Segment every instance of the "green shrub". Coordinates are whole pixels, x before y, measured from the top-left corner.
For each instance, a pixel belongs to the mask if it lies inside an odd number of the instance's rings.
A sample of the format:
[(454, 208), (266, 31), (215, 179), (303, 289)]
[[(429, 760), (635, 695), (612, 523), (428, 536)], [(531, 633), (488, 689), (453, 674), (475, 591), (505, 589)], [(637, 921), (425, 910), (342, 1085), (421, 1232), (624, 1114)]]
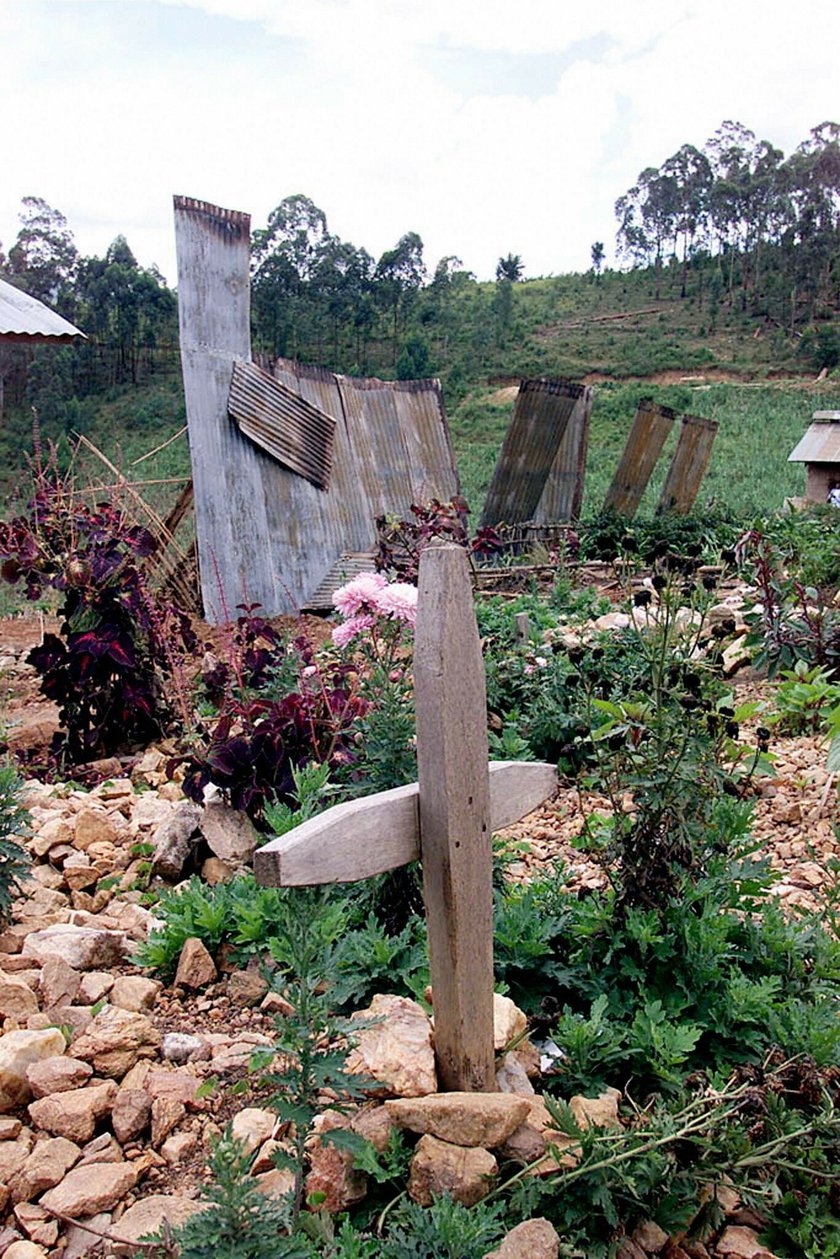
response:
[[(228, 1128), (214, 1147), (209, 1160), (212, 1179), (202, 1192), (203, 1210), (193, 1215), (176, 1233), (180, 1259), (206, 1259), (210, 1254), (220, 1259), (310, 1259), (314, 1251), (306, 1240), (287, 1236), (291, 1222), (291, 1206), (287, 1199), (264, 1194), (259, 1189), (258, 1181), (249, 1174), (252, 1157), (244, 1144), (236, 1140)], [(173, 1253), (167, 1246), (166, 1254)]]
[(13, 767), (0, 765), (0, 925), (6, 924), (10, 916), (13, 897), (20, 891), (20, 882), (27, 876), (30, 866), (29, 856), (14, 837), (25, 833), (29, 816), (20, 804), (20, 780)]

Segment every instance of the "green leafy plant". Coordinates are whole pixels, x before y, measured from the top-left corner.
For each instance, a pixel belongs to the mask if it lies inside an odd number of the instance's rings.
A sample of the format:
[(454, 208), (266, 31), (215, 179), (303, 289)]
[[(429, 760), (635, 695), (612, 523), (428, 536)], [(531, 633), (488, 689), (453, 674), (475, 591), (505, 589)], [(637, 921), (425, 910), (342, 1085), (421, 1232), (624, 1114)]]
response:
[(752, 574), (762, 608), (761, 614), (747, 619), (752, 621), (748, 642), (753, 649), (755, 664), (766, 667), (771, 678), (783, 670), (792, 670), (798, 661), (826, 668), (833, 674), (840, 662), (840, 616), (828, 606), (817, 589), (788, 576), (782, 571), (779, 554), (772, 541), (760, 528), (752, 528), (742, 537), (737, 548), (740, 561)]
[(324, 888), (291, 889), (292, 894), (283, 901), (268, 948), (277, 969), (272, 977), (273, 986), (284, 993), (292, 1008), (278, 1023), (278, 1035), (271, 1054), (255, 1055), (254, 1067), (265, 1066), (278, 1053), (286, 1066), (272, 1068), (264, 1078), (275, 1090), (271, 1102), (281, 1118), (293, 1124), (292, 1151), (287, 1155), (279, 1153), (276, 1161), (293, 1172), (292, 1221), (296, 1224), (304, 1203), (304, 1165), (306, 1141), (319, 1108), (318, 1099), (325, 1088), (345, 1099), (364, 1094), (364, 1080), (349, 1076), (344, 1069), (347, 1042), (361, 1025), (334, 1016), (329, 981), (336, 969), (335, 953), (347, 927), (347, 910)]
[(840, 681), (833, 680), (830, 671), (817, 665), (811, 667), (803, 660), (799, 660), (792, 670), (782, 670), (780, 681), (774, 691), (774, 701), (777, 712), (767, 718), (769, 724), (776, 725), (781, 732), (789, 734), (811, 733), (815, 734), (834, 720), (833, 713), (840, 708)]
[[(212, 1178), (202, 1193), (203, 1210), (197, 1212), (168, 1239), (160, 1238), (163, 1255), (179, 1255), (181, 1259), (205, 1259), (212, 1254), (221, 1259), (311, 1259), (312, 1249), (305, 1240), (291, 1236), (292, 1215), (290, 1202), (286, 1199), (261, 1193), (257, 1182), (249, 1173), (253, 1157), (244, 1144), (236, 1140), (228, 1128), (214, 1146), (208, 1163)], [(169, 1240), (178, 1248), (173, 1250)]]
[(292, 767), (293, 792), (293, 804), (282, 802), (268, 803), (265, 807), (265, 818), (273, 834), (280, 836), (316, 815), (326, 807), (332, 788), (329, 782), (330, 768), (329, 764), (310, 763), (299, 768)]
[(377, 991), (405, 992), (417, 997), (421, 996), (429, 981), (425, 919), (412, 913), (403, 928), (397, 932), (387, 930), (371, 911), (363, 922), (347, 930), (337, 945), (335, 956), (335, 974), (332, 982), (331, 997), (337, 1009), (360, 1007)]
[(660, 598), (652, 617), (649, 591), (644, 603), (638, 595), (634, 608), (636, 653), (644, 663), (644, 687), (610, 698), (588, 683), (590, 764), (578, 776), (582, 785), (594, 786), (610, 799), (612, 814), (608, 820), (584, 817), (585, 828), (580, 843), (598, 861), (617, 892), (617, 906), (656, 908), (668, 902), (681, 880), (701, 875), (716, 847), (732, 838), (721, 830), (719, 800), (726, 794), (741, 795), (750, 776), (767, 769), (767, 758), (760, 746), (752, 750), (737, 741), (741, 723), (756, 712), (753, 705), (738, 706), (718, 685), (711, 662), (698, 667), (696, 660), (705, 631), (704, 612), (712, 595), (701, 586), (684, 581), (685, 572), (676, 572), (670, 558), (665, 556), (665, 569), (653, 577)]
[[(642, 1108), (627, 1101), (628, 1123), (623, 1131), (578, 1126), (566, 1106), (546, 1098), (555, 1129), (576, 1141), (578, 1164), (543, 1179), (530, 1177), (526, 1167), (502, 1182), (493, 1195), (507, 1199), (509, 1213), (525, 1217), (539, 1213), (551, 1218), (574, 1254), (599, 1259), (614, 1254), (617, 1240), (643, 1219), (653, 1219), (669, 1233), (686, 1230), (701, 1241), (723, 1222), (714, 1189), (723, 1182), (736, 1185), (745, 1203), (770, 1216), (770, 1236), (782, 1240), (781, 1253), (812, 1259), (836, 1253), (837, 1225), (830, 1203), (837, 1186), (836, 1162), (840, 1145), (840, 1122), (834, 1097), (836, 1087), (830, 1073), (820, 1073), (802, 1056), (787, 1060), (775, 1053), (754, 1068), (738, 1070), (709, 1089), (704, 1078), (671, 1098), (653, 1098)], [(809, 1204), (806, 1212), (795, 1215), (794, 1202)], [(698, 1207), (702, 1192), (707, 1200), (705, 1207)]]
[(156, 907), (156, 915), (162, 919), (163, 927), (152, 931), (137, 952), (137, 963), (160, 972), (169, 979), (174, 974), (181, 950), (187, 938), (199, 937), (211, 953), (215, 953), (223, 942), (230, 942), (243, 960), (263, 947), (270, 933), (270, 924), (286, 894), (282, 889), (260, 888), (251, 874), (214, 886), (205, 885), (196, 875), (178, 888), (164, 891)]
[(430, 1208), (423, 1208), (411, 1202), (404, 1203), (395, 1211), (389, 1225), (387, 1237), (380, 1243), (379, 1256), (383, 1259), (481, 1259), (500, 1239), (505, 1230), (502, 1204), (479, 1203), (469, 1209), (445, 1196), (435, 1200)]
[(21, 781), (12, 766), (0, 765), (0, 925), (4, 925), (10, 917), (13, 897), (20, 889), (20, 882), (27, 877), (30, 867), (30, 861), (25, 849), (15, 840), (26, 832), (28, 815), (20, 803)]

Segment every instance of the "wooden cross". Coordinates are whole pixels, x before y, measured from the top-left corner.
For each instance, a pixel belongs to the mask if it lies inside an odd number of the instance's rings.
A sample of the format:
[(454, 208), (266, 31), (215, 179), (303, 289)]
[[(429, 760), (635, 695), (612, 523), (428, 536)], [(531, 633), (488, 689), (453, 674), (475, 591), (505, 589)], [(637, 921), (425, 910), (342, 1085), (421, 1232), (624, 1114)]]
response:
[(466, 552), (453, 543), (433, 543), (421, 554), (414, 664), (419, 783), (339, 804), (257, 850), (254, 863), (257, 881), (270, 887), (357, 881), (421, 859), (435, 1021), (435, 1051), (442, 1090), (494, 1091), (492, 861), (492, 834), (533, 810), (557, 788), (556, 768), (539, 762), (488, 762), (484, 668)]

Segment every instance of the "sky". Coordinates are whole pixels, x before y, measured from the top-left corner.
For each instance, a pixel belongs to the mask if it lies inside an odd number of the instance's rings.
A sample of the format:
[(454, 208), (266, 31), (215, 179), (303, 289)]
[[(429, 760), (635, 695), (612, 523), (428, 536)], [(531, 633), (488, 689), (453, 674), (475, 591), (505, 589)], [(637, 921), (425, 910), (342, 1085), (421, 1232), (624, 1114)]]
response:
[(499, 255), (520, 254), (528, 277), (588, 269), (591, 243), (602, 240), (612, 261), (615, 237), (614, 203), (646, 166), (658, 166), (685, 142), (701, 147), (725, 119), (737, 120), (788, 154), (823, 120), (840, 121), (837, 50), (840, 45), (840, 2), (832, 0), (588, 0), (254, 0), (0, 0), (0, 241), (7, 252), (15, 239), (22, 196), (37, 195), (65, 214), (81, 253), (102, 255), (116, 235), (125, 235), (141, 265), (157, 264), (171, 284), (177, 282), (171, 196), (178, 193), (250, 213), (256, 229), (284, 197), (303, 192), (325, 212), (330, 231), (378, 256), (411, 230), (421, 235), (428, 268), (452, 254), (481, 279), (492, 278)]

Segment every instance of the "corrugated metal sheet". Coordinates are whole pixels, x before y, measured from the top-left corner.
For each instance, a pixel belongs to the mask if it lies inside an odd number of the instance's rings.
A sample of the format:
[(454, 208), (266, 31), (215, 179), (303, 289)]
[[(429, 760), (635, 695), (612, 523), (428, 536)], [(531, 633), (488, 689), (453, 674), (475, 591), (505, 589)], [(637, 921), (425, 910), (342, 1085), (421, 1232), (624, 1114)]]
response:
[(673, 410), (648, 400), (641, 400), (620, 461), (604, 503), (604, 510), (609, 510), (621, 515), (632, 517), (636, 511), (676, 416)]
[(68, 321), (35, 298), (0, 279), (0, 338), (10, 341), (36, 343), (43, 342), (62, 343), (71, 342), (77, 337), (84, 337), (83, 333)]
[(236, 604), (255, 602), (270, 610), (276, 598), (277, 582), (267, 550), (269, 503), (276, 495), (275, 484), (285, 477), (308, 487), (313, 495), (321, 493), (265, 455), (228, 419), (228, 401), (234, 361), (250, 361), (249, 258), (250, 218), (187, 198), (175, 198), (175, 230), (178, 266), (178, 301), (181, 355), (195, 496), (195, 514), (202, 596), (205, 613), (212, 622), (223, 622), (236, 615)]
[(318, 611), (333, 610), (332, 597), (336, 590), (352, 578), (362, 573), (375, 571), (375, 563), (373, 554), (367, 552), (359, 554), (345, 553), (338, 557), (333, 567), (324, 580), (307, 602), (307, 610)]
[(787, 461), (811, 463), (840, 463), (840, 420), (823, 419), (813, 422), (789, 456)]
[(586, 386), (583, 393), (576, 403), (561, 440), (537, 508), (534, 513), (534, 522), (541, 524), (572, 521), (579, 518), (583, 498), (591, 413), (594, 396), (593, 386)]
[(481, 526), (493, 526), (503, 522), (511, 524), (532, 519), (538, 507), (575, 405), (584, 393), (584, 387), (576, 382), (560, 378), (521, 380), (512, 420), (504, 439), (481, 515)]
[(718, 429), (717, 422), (704, 418), (686, 414), (682, 418), (682, 425), (677, 445), (661, 493), (657, 511), (670, 511), (680, 514), (689, 512), (695, 500), (707, 468)]
[(300, 591), (299, 606), (314, 606), (315, 594), (344, 554), (372, 553), (375, 543), (375, 518), (379, 515), (407, 516), (412, 503), (434, 496), (446, 501), (459, 491), (439, 381), (384, 382), (374, 378), (341, 377), (321, 368), (279, 358), (274, 366), (274, 376), (337, 420), (330, 494), (313, 498), (309, 486), (294, 477), (284, 482), (283, 497), (270, 506), (276, 515), (275, 529), (290, 542), (282, 560), (283, 577), (291, 589)]
[(236, 362), (234, 366), (228, 405), (230, 415), (243, 432), (277, 460), (322, 490), (328, 489), (332, 460), (335, 420), (320, 409), (252, 363)]
[(342, 556), (374, 551), (376, 514), (406, 514), (412, 501), (422, 495), (450, 499), (459, 489), (437, 381), (398, 383), (354, 379), (283, 360), (271, 366), (271, 376), (334, 422), (331, 474), (327, 491), (269, 457), (230, 420), (227, 410), (235, 362), (250, 363), (248, 216), (179, 196), (175, 201), (181, 348), (194, 477), (202, 595), (207, 616), (217, 622), (232, 616), (238, 603), (259, 602), (268, 614), (295, 612), (308, 605), (324, 582), (335, 575)]

